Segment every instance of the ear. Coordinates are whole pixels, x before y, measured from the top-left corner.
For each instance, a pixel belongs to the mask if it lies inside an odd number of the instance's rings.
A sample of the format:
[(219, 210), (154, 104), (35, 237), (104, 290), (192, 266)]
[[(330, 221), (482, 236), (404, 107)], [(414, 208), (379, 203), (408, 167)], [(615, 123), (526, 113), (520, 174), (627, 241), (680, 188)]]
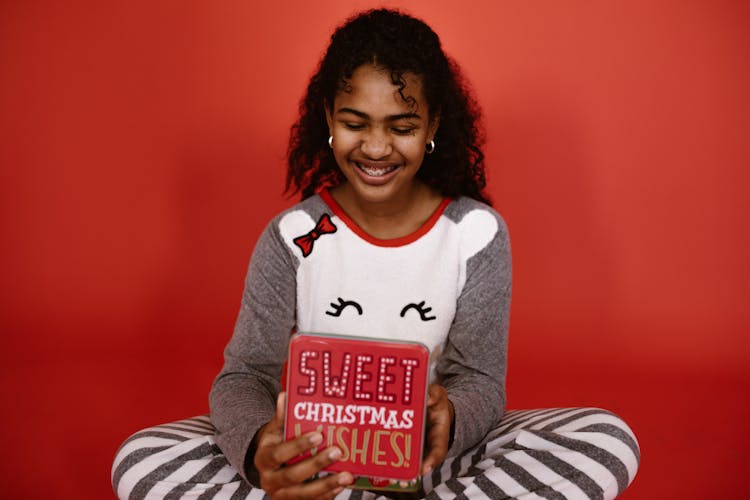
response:
[(428, 132), (428, 142), (434, 140), (436, 134), (439, 126), (440, 120), (440, 115), (436, 115), (430, 118)]
[(329, 135), (332, 135), (333, 124), (332, 113), (332, 107), (327, 101), (325, 102), (324, 103), (324, 107), (326, 119), (327, 124), (329, 132)]

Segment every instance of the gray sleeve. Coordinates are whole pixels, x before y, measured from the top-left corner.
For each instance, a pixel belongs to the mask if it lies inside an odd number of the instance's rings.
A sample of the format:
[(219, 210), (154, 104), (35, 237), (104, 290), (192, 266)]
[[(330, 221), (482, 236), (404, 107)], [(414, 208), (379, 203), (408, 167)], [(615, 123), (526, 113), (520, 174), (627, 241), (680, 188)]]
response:
[(253, 438), (260, 427), (271, 419), (275, 411), (275, 400), (281, 388), (280, 380), (291, 331), (295, 322), (296, 292), (296, 261), (279, 235), (278, 218), (264, 230), (254, 250), (247, 275), (239, 313), (233, 335), (224, 352), (224, 365), (214, 382), (210, 394), (211, 421), (217, 430), (216, 442), (229, 461), (245, 479), (247, 469), (252, 463), (245, 463), (247, 453)]
[(467, 261), (466, 282), (458, 300), (456, 314), (448, 336), (444, 352), (437, 365), (438, 376), (446, 388), (455, 411), (454, 439), (448, 453), (449, 457), (457, 455), (480, 441), (503, 416), (505, 405), (505, 385), (509, 310), (511, 295), (511, 257), (507, 227), (498, 215), (498, 232), (486, 247)]

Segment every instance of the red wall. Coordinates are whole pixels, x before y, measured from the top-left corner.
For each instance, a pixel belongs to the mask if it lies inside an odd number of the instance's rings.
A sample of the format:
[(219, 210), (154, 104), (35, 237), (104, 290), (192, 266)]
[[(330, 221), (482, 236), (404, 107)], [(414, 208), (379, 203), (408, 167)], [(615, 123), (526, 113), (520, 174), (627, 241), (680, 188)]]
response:
[[(0, 2), (0, 277), (0, 325), (3, 335), (1, 389), (4, 403), (1, 442), (39, 465), (35, 472), (2, 458), (2, 481), (34, 498), (37, 473), (46, 470), (61, 496), (106, 495), (106, 473), (118, 442), (138, 427), (207, 411), (206, 395), (232, 328), (251, 247), (267, 219), (295, 200), (283, 197), (285, 142), (300, 96), (333, 27), (355, 9), (375, 5), (370, 2), (81, 2)], [(511, 406), (601, 403), (629, 417), (645, 437), (665, 432), (644, 406), (662, 403), (664, 387), (706, 387), (678, 410), (688, 414), (703, 404), (723, 404), (715, 398), (717, 387), (747, 385), (750, 278), (748, 225), (750, 172), (750, 10), (745, 2), (441, 2), (416, 0), (396, 3), (430, 23), (473, 83), (486, 115), (489, 190), (510, 228), (515, 259), (509, 388)], [(675, 440), (654, 440), (653, 449), (668, 453)], [(738, 414), (750, 416), (745, 397), (733, 403)]]

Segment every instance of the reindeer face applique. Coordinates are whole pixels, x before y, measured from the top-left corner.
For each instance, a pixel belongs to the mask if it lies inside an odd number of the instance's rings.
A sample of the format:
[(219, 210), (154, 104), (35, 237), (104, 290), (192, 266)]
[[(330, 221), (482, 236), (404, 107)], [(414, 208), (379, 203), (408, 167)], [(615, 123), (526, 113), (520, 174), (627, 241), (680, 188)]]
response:
[(430, 229), (412, 240), (407, 239), (394, 244), (363, 237), (361, 230), (355, 231), (335, 213), (312, 216), (302, 209), (285, 214), (279, 225), (282, 237), (297, 259), (297, 331), (328, 333), (423, 342), (435, 356), (441, 352), (455, 315), (457, 301), (466, 280), (466, 261), (487, 245), (497, 231), (497, 221), (488, 211), (474, 209), (458, 223), (441, 215)]

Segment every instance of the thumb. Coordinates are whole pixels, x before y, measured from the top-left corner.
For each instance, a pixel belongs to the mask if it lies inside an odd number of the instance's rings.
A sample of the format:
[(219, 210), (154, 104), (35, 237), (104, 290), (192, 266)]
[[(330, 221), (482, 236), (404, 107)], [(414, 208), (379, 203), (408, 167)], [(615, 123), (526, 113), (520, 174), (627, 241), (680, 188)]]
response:
[(273, 417), (260, 429), (259, 445), (261, 443), (264, 445), (273, 444), (277, 444), (283, 441), (283, 435), (285, 408), (286, 394), (282, 392), (279, 395), (277, 399), (276, 410)]
[(286, 397), (286, 392), (280, 392), (277, 398), (276, 407), (276, 412), (273, 419), (272, 418), (273, 425), (279, 428), (283, 428), (285, 415)]
[(438, 384), (434, 383), (429, 385), (428, 390), (428, 396), (427, 407), (432, 406), (436, 404), (440, 400), (442, 393), (442, 387)]

